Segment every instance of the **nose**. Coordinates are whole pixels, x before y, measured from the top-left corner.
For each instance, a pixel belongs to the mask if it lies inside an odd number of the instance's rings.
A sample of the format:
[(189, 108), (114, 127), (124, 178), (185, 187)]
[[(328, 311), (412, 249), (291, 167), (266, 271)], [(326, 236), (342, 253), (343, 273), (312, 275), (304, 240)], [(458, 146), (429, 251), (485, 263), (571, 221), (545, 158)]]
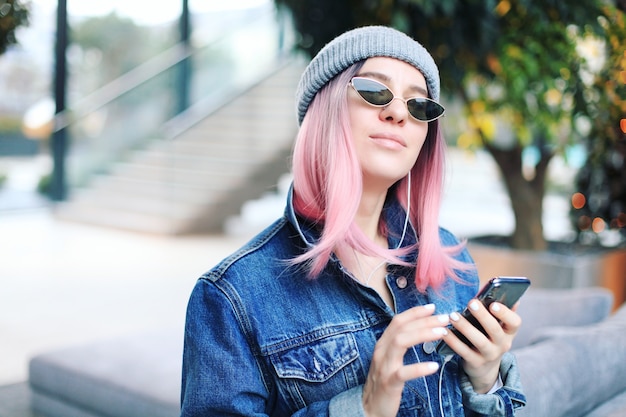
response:
[(394, 97), (390, 103), (382, 108), (380, 115), (381, 119), (401, 124), (406, 122), (409, 116), (408, 113), (408, 109), (405, 101), (399, 97)]

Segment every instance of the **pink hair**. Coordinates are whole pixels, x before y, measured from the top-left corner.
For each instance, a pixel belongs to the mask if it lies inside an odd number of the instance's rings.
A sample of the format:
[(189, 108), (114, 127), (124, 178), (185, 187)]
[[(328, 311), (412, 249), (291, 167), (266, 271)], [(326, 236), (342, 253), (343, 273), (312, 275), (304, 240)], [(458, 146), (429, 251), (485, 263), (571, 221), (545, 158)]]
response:
[[(322, 236), (307, 252), (296, 258), (293, 262), (308, 262), (310, 276), (315, 277), (324, 269), (334, 251), (340, 258), (353, 249), (367, 255), (381, 257), (392, 263), (406, 265), (399, 257), (418, 248), (384, 249), (373, 243), (356, 225), (354, 221), (362, 193), (362, 182), (360, 166), (353, 146), (347, 106), (347, 85), (363, 64), (357, 63), (347, 69), (332, 80), (318, 92), (308, 109), (299, 131), (293, 153), (294, 207), (298, 214), (323, 226)], [(437, 289), (448, 277), (459, 279), (456, 270), (466, 270), (471, 266), (453, 258), (463, 249), (464, 244), (442, 248), (439, 235), (438, 218), (443, 181), (445, 157), (445, 142), (439, 130), (439, 121), (430, 122), (427, 137), (417, 160), (411, 171), (411, 197), (409, 218), (419, 237), (419, 255), (417, 261), (415, 278), (417, 288), (423, 291), (429, 286)], [(405, 177), (393, 187), (398, 201), (406, 210), (409, 180)], [(380, 229), (387, 235), (387, 226), (381, 220)]]

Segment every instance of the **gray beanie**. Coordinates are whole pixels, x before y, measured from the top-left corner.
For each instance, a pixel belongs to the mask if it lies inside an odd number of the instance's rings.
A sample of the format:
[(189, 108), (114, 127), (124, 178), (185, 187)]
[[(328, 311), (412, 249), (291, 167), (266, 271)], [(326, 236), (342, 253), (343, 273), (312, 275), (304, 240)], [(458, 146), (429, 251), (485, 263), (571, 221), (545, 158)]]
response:
[(367, 26), (348, 31), (328, 43), (311, 61), (305, 70), (300, 80), (296, 94), (298, 122), (301, 123), (311, 102), (318, 91), (333, 78), (356, 62), (372, 57), (392, 57), (406, 62), (414, 66), (424, 75), (431, 98), (438, 101), (440, 93), (440, 82), (438, 69), (432, 57), (424, 47), (404, 33), (392, 28), (381, 26)]

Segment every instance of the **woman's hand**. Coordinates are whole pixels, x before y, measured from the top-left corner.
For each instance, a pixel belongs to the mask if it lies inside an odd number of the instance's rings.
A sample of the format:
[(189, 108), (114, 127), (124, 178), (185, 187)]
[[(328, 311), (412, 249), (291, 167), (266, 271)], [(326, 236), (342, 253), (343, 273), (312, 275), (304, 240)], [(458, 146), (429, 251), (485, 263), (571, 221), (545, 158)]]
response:
[(505, 352), (509, 351), (513, 340), (521, 324), (521, 318), (515, 311), (516, 307), (510, 309), (500, 303), (495, 302), (490, 305), (490, 312), (479, 300), (473, 299), (468, 305), (469, 310), (487, 332), (486, 336), (459, 314), (455, 313), (449, 315), (453, 326), (458, 330), (473, 344), (474, 348), (469, 347), (451, 332), (443, 339), (463, 360), (462, 365), (474, 388), (477, 393), (487, 393), (494, 385), (498, 378), (501, 359)]
[(444, 328), (449, 322), (448, 315), (433, 316), (435, 305), (427, 305), (410, 309), (395, 316), (375, 346), (374, 352), (370, 368), (363, 391), (363, 404), (366, 416), (371, 417), (395, 417), (398, 412), (405, 381), (432, 374), (438, 370), (438, 362), (426, 362), (408, 365), (404, 365), (403, 359), (407, 350), (415, 345), (429, 341), (440, 340), (448, 331)]

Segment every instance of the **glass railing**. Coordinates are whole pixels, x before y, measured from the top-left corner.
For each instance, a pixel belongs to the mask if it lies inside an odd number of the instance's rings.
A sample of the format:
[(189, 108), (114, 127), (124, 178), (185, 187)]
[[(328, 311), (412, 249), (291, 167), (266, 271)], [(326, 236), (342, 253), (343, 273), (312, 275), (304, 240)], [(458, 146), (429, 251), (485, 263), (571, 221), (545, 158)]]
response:
[[(222, 102), (236, 91), (240, 91), (269, 75), (290, 51), (293, 43), (293, 34), (285, 16), (271, 7), (244, 15), (230, 31), (202, 46), (195, 45), (188, 48), (181, 44), (177, 45), (78, 102), (70, 104), (70, 110), (57, 116), (56, 129), (66, 128), (70, 144), (66, 158), (66, 181), (69, 189), (86, 185), (95, 174), (107, 173), (114, 162), (126, 159), (132, 151), (146, 146), (149, 141), (163, 139), (165, 126), (172, 126), (171, 120), (181, 113), (182, 107), (190, 107), (207, 100)], [(181, 81), (188, 77), (188, 95), (181, 100)]]

